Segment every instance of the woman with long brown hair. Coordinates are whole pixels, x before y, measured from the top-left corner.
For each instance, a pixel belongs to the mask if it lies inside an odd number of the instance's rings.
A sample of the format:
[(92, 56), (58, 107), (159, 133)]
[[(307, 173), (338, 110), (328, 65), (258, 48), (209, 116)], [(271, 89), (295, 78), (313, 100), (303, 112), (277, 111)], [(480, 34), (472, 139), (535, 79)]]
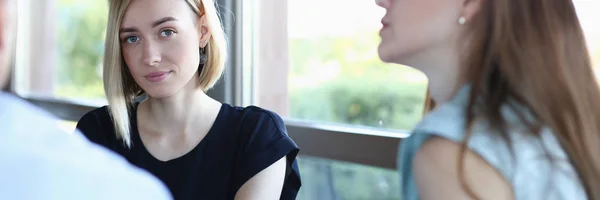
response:
[(591, 65), (583, 34), (572, 0), (377, 0), (378, 5), (388, 10), (382, 20), (383, 28), (380, 33), (382, 41), (379, 47), (379, 55), (383, 61), (408, 65), (422, 71), (428, 76), (430, 98), (436, 105), (415, 128), (412, 135), (401, 143), (398, 163), (401, 176), (403, 200), (428, 199), (600, 199), (600, 93)]

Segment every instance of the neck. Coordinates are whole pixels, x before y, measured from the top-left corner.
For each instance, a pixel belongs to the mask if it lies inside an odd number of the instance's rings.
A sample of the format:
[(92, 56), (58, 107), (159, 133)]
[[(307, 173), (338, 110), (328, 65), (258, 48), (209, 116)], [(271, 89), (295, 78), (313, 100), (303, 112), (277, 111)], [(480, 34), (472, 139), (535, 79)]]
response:
[(429, 94), (436, 104), (442, 104), (448, 101), (454, 97), (464, 82), (460, 71), (464, 71), (460, 63), (460, 57), (454, 48), (437, 48), (421, 54), (413, 56), (413, 62), (408, 62), (410, 66), (422, 71), (428, 79), (428, 86)]
[(195, 122), (203, 121), (211, 107), (219, 103), (214, 100), (205, 94), (202, 90), (197, 88), (196, 81), (192, 80), (183, 88), (172, 96), (161, 98), (154, 98), (149, 96), (147, 100), (142, 103), (146, 111), (146, 117), (153, 125), (149, 126), (161, 133), (181, 133), (185, 134), (189, 130), (193, 130), (195, 126), (199, 125)]
[(445, 73), (441, 71), (438, 71), (434, 73), (426, 74), (429, 80), (428, 89), (430, 91), (430, 95), (434, 102), (439, 105), (444, 103), (452, 99), (456, 94), (459, 90), (463, 84), (463, 82), (458, 80), (458, 75), (453, 72), (449, 72), (449, 71)]

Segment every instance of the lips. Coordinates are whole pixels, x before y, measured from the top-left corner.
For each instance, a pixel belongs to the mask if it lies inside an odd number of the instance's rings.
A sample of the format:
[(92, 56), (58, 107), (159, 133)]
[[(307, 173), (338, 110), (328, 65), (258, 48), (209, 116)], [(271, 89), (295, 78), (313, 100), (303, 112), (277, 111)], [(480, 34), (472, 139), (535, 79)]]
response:
[(382, 23), (382, 28), (380, 29), (379, 34), (382, 38), (383, 37), (383, 33), (389, 25), (389, 23), (383, 19), (382, 18), (381, 25)]
[(384, 28), (388, 26), (390, 24), (386, 21), (382, 20), (381, 23), (383, 27)]
[(149, 73), (145, 76), (144, 76), (148, 81), (153, 82), (159, 82), (164, 80), (169, 76), (171, 72), (169, 71), (161, 71), (157, 72), (153, 72)]

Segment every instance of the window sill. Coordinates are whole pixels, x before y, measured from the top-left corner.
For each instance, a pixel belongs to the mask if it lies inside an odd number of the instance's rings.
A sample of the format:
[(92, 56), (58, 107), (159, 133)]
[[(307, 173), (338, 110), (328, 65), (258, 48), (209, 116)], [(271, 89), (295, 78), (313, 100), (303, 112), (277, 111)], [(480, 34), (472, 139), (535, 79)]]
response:
[[(297, 144), (301, 149), (300, 154), (310, 156), (348, 162), (356, 163), (390, 169), (396, 169), (396, 158), (398, 146), (401, 139), (407, 137), (409, 133), (401, 131), (397, 132), (375, 128), (327, 124), (290, 119), (285, 119), (286, 126), (289, 135)], [(44, 109), (58, 117), (64, 120), (73, 121), (77, 121), (86, 113), (98, 107), (98, 105), (86, 104), (70, 100), (48, 98), (46, 97), (34, 97), (31, 96), (22, 98)]]

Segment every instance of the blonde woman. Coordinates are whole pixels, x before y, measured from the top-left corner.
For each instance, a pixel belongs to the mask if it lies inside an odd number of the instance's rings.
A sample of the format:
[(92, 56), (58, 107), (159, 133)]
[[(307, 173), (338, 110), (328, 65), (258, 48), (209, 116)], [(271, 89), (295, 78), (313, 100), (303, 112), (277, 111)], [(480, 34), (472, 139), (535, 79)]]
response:
[[(205, 94), (221, 76), (226, 58), (226, 40), (213, 0), (111, 0), (109, 8), (109, 22), (107, 30), (104, 66), (104, 83), (109, 105), (87, 113), (76, 126), (92, 141), (102, 145), (122, 155), (130, 162), (151, 172), (167, 185), (175, 199), (234, 199), (238, 200), (253, 199), (267, 200), (274, 199), (294, 199), (300, 187), (300, 176), (295, 158), (299, 150), (295, 143), (288, 137), (282, 119), (274, 113), (257, 107), (235, 107), (218, 102)], [(141, 103), (133, 102), (135, 98), (144, 93), (149, 97)]]

